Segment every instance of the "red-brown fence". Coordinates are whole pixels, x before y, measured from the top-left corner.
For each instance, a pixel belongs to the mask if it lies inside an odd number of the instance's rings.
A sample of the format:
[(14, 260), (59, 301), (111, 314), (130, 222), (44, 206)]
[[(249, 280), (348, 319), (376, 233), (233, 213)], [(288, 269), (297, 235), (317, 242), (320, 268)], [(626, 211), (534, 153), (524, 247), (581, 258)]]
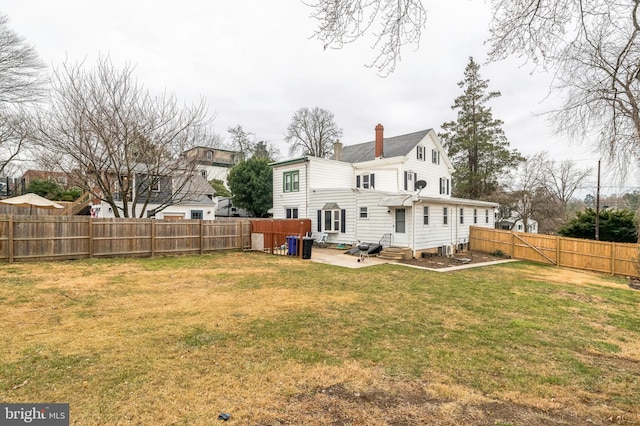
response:
[(302, 257), (303, 253), (303, 245), (304, 237), (311, 233), (311, 219), (281, 219), (277, 220), (269, 219), (252, 221), (251, 229), (252, 237), (252, 249), (267, 251), (273, 254), (287, 254)]

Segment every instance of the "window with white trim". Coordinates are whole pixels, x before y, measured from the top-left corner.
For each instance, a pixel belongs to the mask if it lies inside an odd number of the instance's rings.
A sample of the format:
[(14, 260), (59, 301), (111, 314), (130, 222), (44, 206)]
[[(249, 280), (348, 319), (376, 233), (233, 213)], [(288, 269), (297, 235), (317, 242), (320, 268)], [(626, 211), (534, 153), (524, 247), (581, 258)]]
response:
[(326, 210), (322, 213), (324, 213), (324, 225), (323, 230), (327, 232), (338, 232), (340, 229), (340, 210)]
[(448, 207), (443, 207), (443, 225), (447, 225), (448, 223)]
[(464, 208), (459, 208), (459, 218), (460, 224), (464, 224)]
[(368, 207), (365, 206), (361, 206), (359, 209), (359, 218), (362, 219), (368, 219)]
[(435, 164), (440, 164), (440, 154), (438, 150), (432, 149), (432, 163)]
[(450, 191), (450, 180), (447, 178), (440, 178), (439, 182), (439, 186), (440, 194), (449, 195)]
[(299, 211), (297, 207), (288, 207), (286, 208), (285, 209), (285, 217), (288, 219), (296, 219), (299, 217), (298, 214)]
[(416, 148), (416, 155), (418, 160), (425, 161), (425, 151), (426, 151), (425, 147), (418, 145)]
[(372, 174), (365, 174), (357, 175), (356, 178), (356, 186), (357, 188), (368, 189), (374, 189), (375, 187), (375, 174), (371, 173)]
[(473, 212), (473, 223), (476, 224), (478, 223), (477, 210), (478, 209), (474, 209)]
[(487, 208), (485, 211), (485, 223), (489, 224), (489, 211)]
[(424, 206), (423, 209), (423, 224), (425, 225), (429, 225), (429, 208), (428, 206)]

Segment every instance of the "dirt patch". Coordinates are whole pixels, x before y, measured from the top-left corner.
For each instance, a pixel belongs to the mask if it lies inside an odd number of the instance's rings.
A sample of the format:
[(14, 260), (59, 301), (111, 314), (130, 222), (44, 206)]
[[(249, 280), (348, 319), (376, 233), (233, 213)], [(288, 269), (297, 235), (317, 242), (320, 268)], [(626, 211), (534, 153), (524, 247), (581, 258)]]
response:
[(485, 426), (506, 425), (550, 426), (578, 424), (585, 421), (568, 412), (542, 410), (509, 402), (488, 400), (475, 402), (437, 398), (431, 395), (425, 388), (414, 383), (397, 382), (389, 389), (379, 389), (357, 390), (339, 382), (330, 386), (312, 389), (307, 392), (293, 396), (288, 408), (288, 415), (280, 416), (275, 422), (267, 421), (263, 424), (291, 425), (296, 424), (322, 424), (339, 426), (358, 424), (375, 424), (395, 426), (414, 424), (428, 424), (451, 425), (469, 424)]
[(485, 253), (474, 251), (466, 251), (450, 257), (436, 255), (423, 257), (402, 261), (402, 263), (428, 268), (435, 269), (445, 268), (467, 264), (476, 264), (504, 260), (509, 257), (500, 257)]

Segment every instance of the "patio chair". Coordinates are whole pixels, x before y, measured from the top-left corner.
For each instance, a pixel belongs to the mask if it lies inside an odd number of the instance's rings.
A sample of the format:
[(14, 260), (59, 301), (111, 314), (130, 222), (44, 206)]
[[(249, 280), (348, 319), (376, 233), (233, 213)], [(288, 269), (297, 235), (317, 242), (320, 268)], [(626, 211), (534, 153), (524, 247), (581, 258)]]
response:
[(316, 241), (316, 244), (320, 247), (325, 247), (327, 246), (327, 242), (328, 234), (326, 233), (321, 233), (319, 237)]

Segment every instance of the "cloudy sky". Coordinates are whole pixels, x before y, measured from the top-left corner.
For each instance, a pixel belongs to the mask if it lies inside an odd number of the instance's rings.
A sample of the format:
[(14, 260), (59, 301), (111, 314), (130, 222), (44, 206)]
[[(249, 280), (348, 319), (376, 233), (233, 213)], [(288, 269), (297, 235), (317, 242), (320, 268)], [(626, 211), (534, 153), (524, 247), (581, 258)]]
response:
[[(283, 134), (297, 108), (318, 106), (334, 113), (336, 122), (344, 131), (342, 142), (346, 145), (373, 140), (375, 124), (382, 123), (388, 137), (430, 128), (439, 132), (441, 123), (455, 119), (455, 112), (450, 107), (461, 91), (458, 85), (470, 56), (484, 65), (487, 49), (483, 42), (488, 37), (489, 5), (482, 0), (424, 0), (429, 15), (420, 48), (406, 50), (395, 72), (387, 78), (380, 78), (374, 69), (365, 67), (375, 58), (371, 40), (362, 40), (338, 50), (324, 50), (320, 42), (311, 38), (317, 23), (309, 16), (312, 11), (299, 0), (245, 0), (223, 1), (185, 0), (181, 1), (149, 0), (94, 2), (75, 0), (3, 0), (0, 10), (10, 17), (10, 26), (32, 44), (49, 67), (57, 67), (65, 61), (95, 63), (98, 56), (108, 54), (115, 65), (132, 64), (139, 82), (152, 92), (170, 91), (186, 102), (196, 102), (202, 97), (207, 101), (216, 132), (227, 138), (227, 129), (238, 124), (279, 148), (283, 157), (288, 157), (288, 147), (283, 141)], [(551, 126), (541, 114), (558, 105), (558, 98), (549, 93), (550, 76), (532, 72), (532, 67), (514, 59), (482, 66), (481, 77), (490, 80), (490, 90), (500, 90), (503, 96), (491, 102), (494, 117), (505, 121), (504, 129), (512, 147), (528, 156), (547, 149), (557, 160), (572, 159), (581, 167), (595, 166), (598, 158), (589, 147), (594, 141), (572, 146), (565, 138), (553, 134)]]

